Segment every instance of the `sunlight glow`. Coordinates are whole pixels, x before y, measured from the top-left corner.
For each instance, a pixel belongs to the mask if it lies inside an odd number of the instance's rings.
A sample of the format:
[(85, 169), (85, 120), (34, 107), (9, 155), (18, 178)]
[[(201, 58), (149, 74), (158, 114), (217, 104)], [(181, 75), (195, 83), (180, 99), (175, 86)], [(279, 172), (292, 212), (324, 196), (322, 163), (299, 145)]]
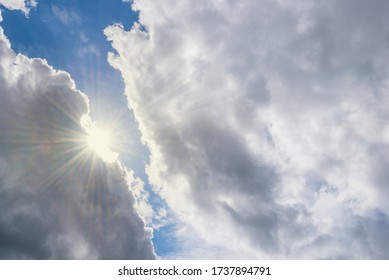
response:
[(88, 134), (86, 139), (88, 148), (96, 153), (100, 157), (104, 160), (108, 162), (113, 162), (117, 158), (117, 154), (112, 152), (112, 139), (111, 135), (108, 130), (98, 126), (95, 124), (91, 124), (87, 129)]

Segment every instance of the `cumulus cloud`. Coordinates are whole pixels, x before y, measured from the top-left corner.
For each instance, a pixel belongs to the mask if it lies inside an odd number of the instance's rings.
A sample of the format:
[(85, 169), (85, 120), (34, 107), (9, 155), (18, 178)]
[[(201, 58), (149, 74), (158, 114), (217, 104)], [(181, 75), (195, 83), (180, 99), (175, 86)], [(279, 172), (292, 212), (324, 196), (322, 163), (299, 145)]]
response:
[(14, 53), (2, 29), (0, 28), (0, 211), (0, 259), (151, 259), (155, 258), (151, 241), (152, 232), (146, 228), (143, 220), (135, 209), (135, 200), (131, 190), (140, 182), (135, 176), (118, 162), (107, 164), (86, 147), (86, 133), (79, 120), (89, 114), (88, 97), (78, 90), (68, 73), (53, 69), (45, 60), (29, 58), (23, 55)]
[(2, 5), (8, 9), (13, 10), (19, 10), (23, 11), (26, 15), (28, 14), (31, 8), (36, 7), (37, 3), (35, 0), (0, 0), (0, 5)]
[(126, 95), (140, 126), (143, 140), (149, 147), (151, 155), (147, 170), (150, 182), (178, 216), (192, 226), (195, 232), (211, 246), (223, 247), (237, 257), (260, 258), (389, 258), (389, 249), (385, 241), (389, 225), (387, 158), (389, 140), (388, 113), (388, 23), (389, 4), (385, 0), (323, 1), (240, 1), (222, 0), (193, 2), (168, 0), (163, 1), (135, 0), (132, 7), (139, 12), (139, 21), (128, 32), (119, 25), (110, 26), (104, 31), (117, 53), (108, 55), (110, 64), (122, 72), (126, 85)]

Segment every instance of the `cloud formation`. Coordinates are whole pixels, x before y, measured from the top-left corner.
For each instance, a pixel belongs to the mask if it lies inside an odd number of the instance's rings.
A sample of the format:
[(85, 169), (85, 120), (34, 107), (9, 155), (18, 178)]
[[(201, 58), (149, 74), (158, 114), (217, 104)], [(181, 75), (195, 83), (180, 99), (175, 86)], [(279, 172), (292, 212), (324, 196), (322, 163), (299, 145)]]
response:
[(68, 73), (53, 69), (45, 60), (29, 58), (23, 55), (14, 53), (0, 26), (0, 211), (0, 259), (151, 259), (155, 258), (151, 241), (152, 234), (134, 207), (136, 203), (131, 190), (140, 180), (118, 162), (107, 164), (86, 147), (86, 133), (79, 120), (89, 114), (88, 97), (78, 90)]
[(135, 0), (132, 7), (139, 12), (139, 22), (128, 32), (119, 25), (109, 27), (104, 31), (117, 52), (109, 56), (110, 65), (121, 71), (126, 84), (126, 95), (141, 129), (143, 140), (149, 147), (151, 156), (147, 170), (150, 181), (176, 214), (194, 228), (195, 232), (211, 246), (219, 246), (239, 258), (389, 258), (389, 247), (385, 241), (389, 228), (387, 154), (389, 150), (388, 103), (388, 44), (389, 4), (385, 0), (323, 1), (235, 1), (231, 0), (211, 1), (163, 1)]
[(52, 11), (53, 13), (63, 24), (68, 25), (77, 24), (81, 22), (82, 20), (81, 16), (76, 13), (75, 11), (69, 10), (63, 7), (58, 7), (60, 6), (53, 5), (52, 7)]
[(19, 10), (23, 11), (26, 15), (29, 13), (30, 9), (36, 6), (37, 4), (38, 3), (34, 0), (0, 0), (0, 5), (2, 5), (8, 9), (13, 10)]

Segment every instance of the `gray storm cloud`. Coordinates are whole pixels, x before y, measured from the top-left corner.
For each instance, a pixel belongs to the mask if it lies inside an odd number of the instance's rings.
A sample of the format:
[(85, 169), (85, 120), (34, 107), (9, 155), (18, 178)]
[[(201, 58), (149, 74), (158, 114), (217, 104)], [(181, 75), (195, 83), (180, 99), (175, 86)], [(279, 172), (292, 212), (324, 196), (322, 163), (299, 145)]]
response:
[(135, 200), (131, 190), (133, 184), (138, 184), (131, 172), (117, 162), (110, 164), (106, 163), (85, 147), (86, 133), (79, 120), (89, 112), (88, 97), (78, 90), (68, 73), (53, 69), (44, 59), (31, 59), (23, 55), (14, 53), (0, 26), (0, 259), (155, 259), (151, 240), (152, 234), (134, 208)]
[[(126, 95), (139, 123), (143, 139), (151, 151), (150, 164), (147, 169), (150, 182), (178, 216), (212, 247), (223, 248), (237, 258), (389, 258), (389, 247), (385, 241), (389, 228), (387, 157), (389, 140), (388, 113), (388, 63), (389, 5), (387, 1), (302, 1), (173, 1), (135, 0), (132, 7), (139, 12), (139, 23), (126, 32), (120, 25), (110, 26), (104, 31), (117, 52), (108, 58), (111, 65), (121, 71), (126, 83)], [(206, 258), (208, 254), (190, 255), (196, 248), (183, 248), (189, 256)]]

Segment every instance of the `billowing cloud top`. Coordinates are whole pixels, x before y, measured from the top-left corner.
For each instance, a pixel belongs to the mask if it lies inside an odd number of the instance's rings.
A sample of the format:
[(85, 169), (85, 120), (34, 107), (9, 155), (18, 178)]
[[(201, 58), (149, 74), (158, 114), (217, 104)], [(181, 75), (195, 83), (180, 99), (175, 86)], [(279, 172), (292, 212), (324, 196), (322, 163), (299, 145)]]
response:
[(44, 59), (32, 59), (13, 52), (9, 42), (0, 27), (0, 214), (0, 259), (150, 259), (155, 258), (151, 241), (151, 234), (134, 208), (135, 201), (130, 189), (136, 182), (132, 172), (121, 166), (119, 162), (107, 164), (85, 147), (85, 131), (79, 120), (89, 112), (87, 97), (76, 88), (68, 73), (53, 69)]
[(34, 0), (0, 0), (0, 5), (2, 5), (8, 9), (13, 10), (20, 10), (27, 14), (29, 13), (29, 10), (37, 5), (37, 2)]
[(178, 215), (194, 227), (197, 233), (212, 245), (221, 246), (240, 258), (389, 258), (389, 246), (386, 240), (389, 233), (388, 178), (389, 127), (387, 122), (389, 101), (388, 84), (389, 3), (383, 0), (327, 1), (230, 1), (162, 1), (136, 0), (132, 6), (140, 12), (140, 23), (127, 32), (119, 25), (108, 27), (105, 32), (118, 53), (110, 55), (110, 64), (121, 71), (126, 83), (126, 94), (140, 126), (144, 140), (150, 149), (151, 161), (148, 170), (150, 181)]

